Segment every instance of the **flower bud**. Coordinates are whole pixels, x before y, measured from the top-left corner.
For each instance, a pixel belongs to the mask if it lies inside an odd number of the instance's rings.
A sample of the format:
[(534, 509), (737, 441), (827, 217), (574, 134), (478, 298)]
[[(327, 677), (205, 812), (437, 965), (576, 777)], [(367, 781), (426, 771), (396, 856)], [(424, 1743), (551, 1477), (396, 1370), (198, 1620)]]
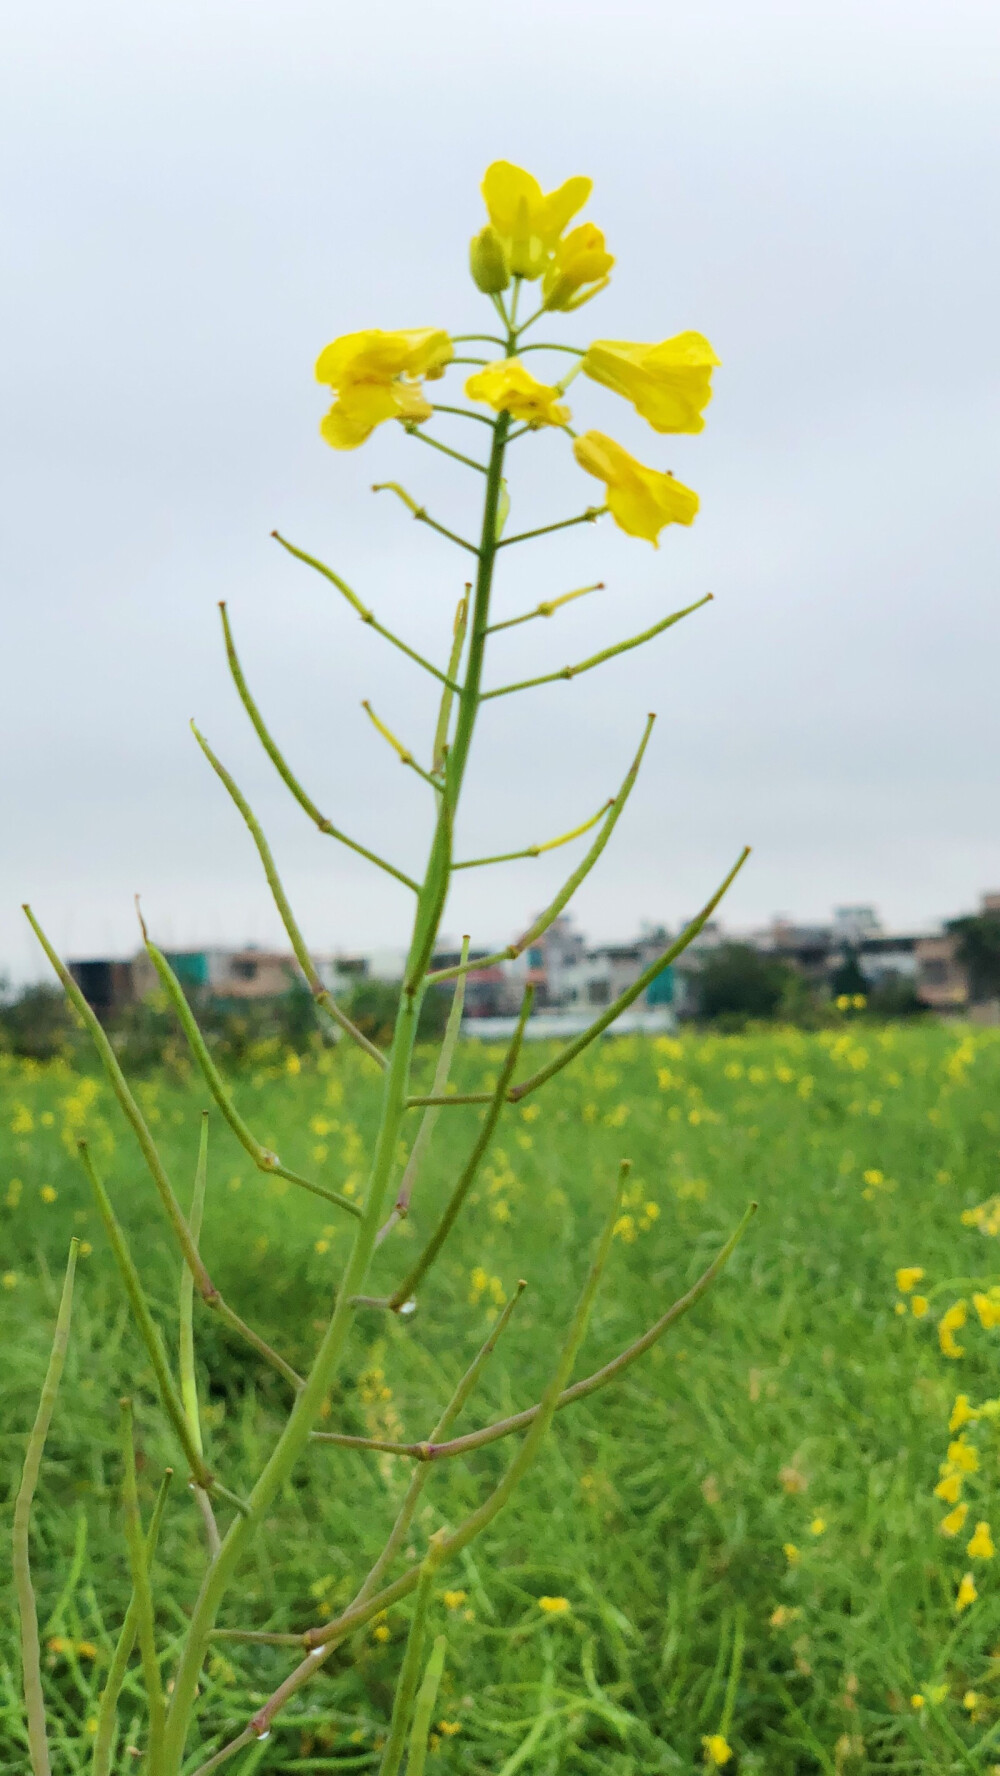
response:
[(491, 225), (486, 225), (470, 244), (470, 268), (473, 279), (480, 291), (487, 294), (497, 294), (506, 289), (510, 281), (510, 276), (499, 235)]

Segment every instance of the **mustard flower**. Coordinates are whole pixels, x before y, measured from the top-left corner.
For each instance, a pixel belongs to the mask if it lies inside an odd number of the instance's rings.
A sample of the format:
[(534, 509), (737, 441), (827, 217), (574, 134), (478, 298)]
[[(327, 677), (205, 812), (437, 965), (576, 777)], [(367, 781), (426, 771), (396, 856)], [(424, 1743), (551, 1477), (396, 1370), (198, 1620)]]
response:
[(534, 427), (546, 425), (562, 426), (568, 423), (571, 416), (569, 408), (559, 402), (559, 389), (537, 381), (516, 357), (491, 363), (466, 381), (465, 392), (469, 399), (487, 404), (498, 412), (504, 411)]
[(544, 195), (538, 182), (531, 174), (507, 161), (496, 161), (487, 170), (481, 187), (492, 227), (499, 240), (507, 267), (512, 274), (534, 280), (543, 273), (567, 225), (589, 199), (593, 181), (581, 176), (571, 178), (553, 192)]
[(659, 532), (671, 522), (692, 523), (699, 507), (698, 495), (670, 475), (643, 465), (605, 434), (589, 430), (574, 441), (574, 454), (580, 466), (606, 484), (606, 503), (617, 525), (628, 534), (650, 541), (657, 548)]
[(723, 1734), (716, 1733), (711, 1735), (703, 1735), (702, 1740), (706, 1761), (716, 1767), (723, 1767), (733, 1756), (732, 1750)]
[(922, 1693), (917, 1692), (912, 1694), (910, 1700), (911, 1706), (915, 1711), (919, 1711), (925, 1707), (925, 1698)]
[(934, 1495), (944, 1502), (954, 1505), (959, 1499), (964, 1478), (960, 1472), (949, 1471), (946, 1463), (944, 1475), (934, 1489)]
[(968, 1504), (960, 1503), (939, 1523), (939, 1532), (949, 1538), (957, 1536), (963, 1527), (968, 1513)]
[(794, 1608), (784, 1605), (778, 1605), (772, 1613), (769, 1619), (770, 1626), (774, 1628), (784, 1628), (800, 1618), (802, 1611), (798, 1608)]
[(898, 1268), (895, 1274), (896, 1286), (901, 1294), (911, 1293), (916, 1284), (923, 1278), (925, 1273), (922, 1267), (916, 1266)]
[(17, 1287), (19, 1282), (19, 1275), (14, 1271), (10, 1270), (3, 1273), (0, 1283), (5, 1291), (11, 1291)]
[(939, 1344), (943, 1354), (955, 1360), (964, 1354), (964, 1348), (955, 1341), (954, 1333), (965, 1324), (967, 1316), (967, 1305), (964, 1299), (960, 1299), (947, 1309), (938, 1324)]
[(911, 1310), (913, 1317), (920, 1318), (924, 1317), (929, 1310), (929, 1301), (927, 1297), (915, 1294), (911, 1299)]
[(978, 1594), (972, 1572), (964, 1574), (960, 1582), (954, 1606), (956, 1613), (961, 1613), (976, 1601)]
[(543, 1596), (538, 1598), (538, 1606), (545, 1614), (560, 1614), (569, 1611), (571, 1606), (567, 1598), (559, 1596)]
[(41, 1188), (39, 1194), (43, 1203), (50, 1205), (57, 1200), (57, 1192), (51, 1185), (46, 1185)]
[(979, 1469), (979, 1457), (976, 1448), (968, 1443), (963, 1432), (947, 1446), (947, 1460), (952, 1468), (961, 1472), (974, 1473)]
[(698, 433), (705, 427), (702, 411), (711, 399), (711, 371), (720, 362), (706, 338), (698, 332), (687, 331), (655, 345), (603, 339), (591, 343), (582, 361), (582, 369), (589, 377), (630, 401), (657, 433)]
[(446, 1590), (443, 1594), (443, 1600), (447, 1609), (453, 1611), (461, 1607), (467, 1601), (467, 1592), (463, 1590)]
[(973, 1294), (973, 1303), (983, 1328), (988, 1330), (1000, 1325), (1000, 1291), (992, 1288), (988, 1294), (979, 1292)]
[(559, 242), (544, 275), (542, 287), (545, 307), (550, 310), (574, 310), (601, 292), (609, 283), (614, 257), (607, 252), (602, 231), (592, 224), (583, 224), (573, 230)]
[(967, 1546), (967, 1553), (972, 1559), (989, 1560), (994, 1558), (996, 1552), (989, 1525), (987, 1521), (978, 1521), (975, 1531)]
[(962, 1701), (963, 1705), (969, 1712), (973, 1712), (978, 1706), (980, 1698), (979, 1695), (975, 1690), (969, 1689), (964, 1693)]
[(801, 1556), (800, 1551), (796, 1545), (790, 1542), (783, 1543), (783, 1551), (789, 1566), (795, 1566), (800, 1562)]
[(826, 1520), (822, 1516), (818, 1515), (812, 1519), (809, 1526), (810, 1532), (814, 1537), (820, 1537), (826, 1532), (827, 1526)]
[(334, 449), (354, 449), (364, 442), (379, 423), (394, 418), (416, 423), (430, 417), (432, 409), (423, 394), (419, 378), (439, 378), (454, 354), (448, 334), (440, 329), (424, 328), (394, 331), (371, 329), (339, 337), (321, 352), (316, 364), (316, 380), (334, 389), (339, 398), (321, 423), (321, 435)]
[(977, 1419), (978, 1414), (971, 1406), (969, 1396), (964, 1393), (959, 1393), (956, 1397), (949, 1421), (948, 1429), (950, 1434), (960, 1431), (966, 1423), (973, 1422)]
[(461, 1723), (457, 1721), (452, 1721), (445, 1719), (441, 1719), (437, 1724), (438, 1730), (447, 1737), (452, 1737), (461, 1731)]

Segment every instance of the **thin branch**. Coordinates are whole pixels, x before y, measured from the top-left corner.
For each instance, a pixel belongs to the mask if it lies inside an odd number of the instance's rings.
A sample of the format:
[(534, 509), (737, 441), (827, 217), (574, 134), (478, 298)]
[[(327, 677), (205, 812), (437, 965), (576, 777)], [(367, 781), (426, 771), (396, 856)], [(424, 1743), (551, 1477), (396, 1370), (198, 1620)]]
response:
[[(111, 1766), (118, 1700), (137, 1633), (138, 1623), (138, 1603), (134, 1588), (101, 1696), (94, 1741), (92, 1776), (111, 1776)], [(161, 1481), (145, 1541), (146, 1569), (150, 1571), (158, 1540), (168, 1491), (174, 1470), (167, 1468)]]
[(409, 509), (416, 520), (424, 523), (467, 551), (479, 557), (480, 551), (478, 547), (441, 525), (430, 517), (424, 508), (419, 506), (398, 483), (391, 482), (380, 484), (372, 484), (372, 492), (393, 491)]
[(384, 1055), (362, 1033), (336, 1003), (320, 979), (300, 931), (275, 866), (269, 846), (260, 825), (234, 780), (192, 721), (191, 728), (199, 745), (236, 805), (254, 841), (274, 900), (294, 953), (316, 1003), (338, 1027), (351, 1037), (357, 1045), (383, 1068), (387, 1065)]
[[(178, 1363), (181, 1400), (194, 1444), (200, 1455), (204, 1454), (199, 1407), (193, 1325), (194, 1282), (188, 1265), (182, 1265), (179, 1296), (179, 1320)], [(195, 1244), (200, 1243), (207, 1178), (208, 1132), (208, 1111), (202, 1113), (197, 1167), (188, 1224)], [(219, 1550), (221, 1541), (209, 1493), (195, 1482), (193, 1488), (197, 1504), (203, 1519), (210, 1558), (214, 1559)]]
[[(371, 609), (367, 608), (342, 578), (325, 564), (289, 543), (276, 529), (271, 534), (289, 554), (313, 568), (327, 579), (341, 592), (364, 623), (372, 628), (422, 668), (443, 683), (447, 681), (445, 676), (435, 665), (413, 649), (378, 620)], [(447, 450), (445, 446), (437, 445), (440, 450)], [(450, 455), (458, 454), (448, 449)], [(461, 461), (472, 461), (462, 457)], [(471, 463), (478, 468), (482, 465)]]
[(559, 680), (570, 680), (598, 666), (612, 658), (625, 653), (651, 640), (712, 600), (714, 596), (710, 593), (691, 605), (671, 614), (650, 628), (626, 640), (609, 647), (575, 665), (569, 665), (560, 670), (483, 692), (481, 697), (484, 701), (543, 685)]
[(507, 341), (497, 336), (479, 335), (472, 335), (452, 336), (452, 343), (470, 343), (481, 342), (495, 344), (504, 349)]
[(159, 979), (173, 1006), (193, 1056), (219, 1109), (240, 1143), (262, 1173), (283, 1177), (360, 1219), (361, 1209), (341, 1193), (329, 1190), (301, 1176), (283, 1165), (277, 1154), (263, 1147), (240, 1116), (210, 1053), (175, 973), (160, 950), (147, 935), (144, 928), (145, 947)]
[[(686, 1293), (677, 1299), (651, 1327), (615, 1358), (587, 1377), (566, 1388), (560, 1395), (557, 1407), (558, 1412), (597, 1391), (618, 1378), (663, 1336), (666, 1331), (689, 1311), (711, 1286), (742, 1239), (758, 1207), (757, 1202), (751, 1202), (737, 1227), (708, 1267)], [(361, 1438), (339, 1433), (321, 1431), (313, 1433), (313, 1441), (409, 1457), (422, 1464), (464, 1455), (528, 1427), (539, 1410), (537, 1405), (478, 1431), (444, 1442), (433, 1439), (423, 1443), (394, 1443), (387, 1440)]]
[(245, 1339), (297, 1389), (304, 1385), (301, 1377), (227, 1304), (211, 1278), (194, 1241), (148, 1127), (126, 1081), (111, 1045), (97, 1018), (75, 981), (50, 944), (28, 905), (23, 910), (68, 998), (90, 1035), (117, 1101), (132, 1129), (182, 1253), (193, 1274), (201, 1299), (235, 1332)]
[(484, 475), (488, 475), (488, 466), (477, 461), (431, 437), (418, 424), (411, 424), (404, 428), (408, 435), (416, 439)]
[[(633, 788), (656, 716), (649, 714), (639, 747), (619, 790), (611, 803), (599, 834), (581, 862), (560, 889), (554, 898), (518, 941), (485, 958), (478, 958), (461, 965), (434, 972), (427, 976), (429, 986), (456, 977), (463, 971), (482, 970), (517, 958), (548, 929), (594, 866), (606, 845)], [(424, 1101), (411, 1099), (410, 1104)]]
[[(432, 772), (444, 773), (446, 765), (453, 694), (447, 683), (442, 692), (432, 751)], [(469, 597), (472, 583), (467, 583), (463, 597), (459, 601), (454, 619), (452, 646), (449, 660), (448, 677), (450, 681), (456, 679), (460, 668), (467, 628)]]
[(417, 1698), (408, 1750), (406, 1776), (423, 1776), (433, 1713), (445, 1662), (447, 1646), (446, 1635), (436, 1636)]
[(501, 539), (496, 545), (497, 549), (509, 546), (585, 522), (593, 523), (607, 512), (607, 505), (597, 508), (589, 508), (575, 517), (531, 530), (511, 537)]
[(517, 1063), (525, 1026), (531, 1011), (534, 994), (533, 987), (529, 985), (525, 991), (517, 1024), (505, 1057), (490, 1104), (476, 1141), (436, 1229), (413, 1266), (389, 1298), (388, 1305), (396, 1312), (412, 1297), (421, 1280), (435, 1260), (449, 1234), (491, 1141), (507, 1095), (509, 1083)]
[(466, 409), (433, 402), (434, 412), (448, 414), (474, 420), (493, 429), (494, 421), (483, 415)]
[[(569, 353), (582, 359), (586, 354), (584, 350), (570, 345), (547, 342), (535, 342), (518, 348), (518, 356), (527, 351), (548, 350)], [(533, 319), (538, 318), (537, 314)]]
[(379, 1776), (398, 1776), (422, 1665), (427, 1616), (431, 1601), (432, 1588), (437, 1569), (436, 1549), (434, 1542), (422, 1566), (402, 1664), (396, 1686), (389, 1730), (379, 1767)]
[[(439, 1112), (437, 1107), (429, 1107), (425, 1112), (405, 1168), (394, 1208), (377, 1236), (376, 1245), (381, 1244), (393, 1227), (408, 1215), (414, 1187), (434, 1131)], [(432, 1092), (435, 1096), (444, 1095), (460, 1031), (465, 991), (465, 975), (457, 981), (435, 1070)], [(462, 938), (462, 960), (467, 959), (470, 939), (467, 935)]]
[(32, 1776), (51, 1776), (42, 1679), (37, 1609), (30, 1567), (30, 1530), (31, 1510), (47, 1434), (51, 1423), (66, 1356), (70, 1334), (74, 1277), (80, 1241), (74, 1236), (70, 1242), (67, 1264), (47, 1368), (34, 1423), (28, 1439), (21, 1479), (15, 1503), (12, 1536), (12, 1560), (20, 1623), (23, 1685)]
[[(332, 837), (365, 858), (415, 892), (419, 892), (419, 886), (413, 879), (384, 859), (346, 835), (321, 813), (294, 776), (268, 730), (247, 685), (235, 647), (229, 622), (226, 603), (220, 604), (229, 666), (237, 691), (264, 748), (292, 795), (321, 832)], [(290, 553), (299, 554), (275, 532), (275, 536)]]
[(365, 698), (361, 705), (375, 728), (395, 752), (403, 765), (412, 769), (435, 790), (440, 792), (442, 785), (434, 776), (418, 764), (411, 751), (402, 744), (383, 721), (375, 713), (369, 701)]
[(605, 582), (599, 582), (569, 592), (551, 600), (541, 602), (535, 609), (512, 618), (487, 626), (486, 634), (496, 633), (541, 617), (550, 617), (563, 605), (596, 590), (604, 589)]
[(150, 1776), (162, 1776), (163, 1767), (165, 1708), (163, 1688), (156, 1650), (153, 1607), (146, 1550), (139, 1509), (133, 1432), (132, 1401), (123, 1398), (120, 1402), (124, 1473), (123, 1496), (123, 1519), (136, 1606), (137, 1628), (148, 1709), (148, 1767)]
[(750, 847), (745, 847), (734, 866), (701, 911), (674, 943), (643, 971), (637, 979), (589, 1027), (546, 1066), (511, 1090), (510, 1099), (515, 1102), (545, 1083), (587, 1047), (639, 997), (659, 974), (683, 952), (703, 928), (750, 855)]
[(594, 827), (613, 805), (613, 799), (609, 799), (590, 819), (568, 832), (553, 839), (514, 852), (458, 862), (452, 866), (455, 870), (479, 867), (536, 856), (560, 847), (583, 835)]

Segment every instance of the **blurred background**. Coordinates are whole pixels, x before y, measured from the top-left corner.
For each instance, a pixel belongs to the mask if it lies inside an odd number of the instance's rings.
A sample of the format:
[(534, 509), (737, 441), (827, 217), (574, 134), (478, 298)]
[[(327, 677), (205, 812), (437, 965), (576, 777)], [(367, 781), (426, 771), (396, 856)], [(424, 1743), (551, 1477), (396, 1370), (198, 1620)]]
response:
[[(262, 757), (227, 677), (215, 603), (226, 598), (250, 682), (286, 754), (328, 816), (408, 869), (418, 867), (429, 832), (428, 792), (381, 744), (358, 705), (366, 695), (409, 744), (427, 745), (434, 705), (420, 674), (366, 630), (326, 584), (269, 540), (273, 526), (335, 566), (386, 621), (436, 657), (445, 650), (465, 560), (369, 484), (399, 478), (447, 524), (469, 524), (470, 478), (386, 425), (352, 456), (323, 446), (313, 360), (328, 339), (361, 326), (483, 326), (490, 311), (466, 275), (467, 239), (483, 222), (479, 178), (497, 156), (527, 165), (548, 189), (577, 172), (595, 178), (588, 210), (618, 259), (610, 290), (567, 322), (562, 337), (660, 339), (688, 327), (706, 332), (723, 361), (702, 436), (660, 439), (602, 389), (574, 384), (574, 412), (700, 491), (703, 509), (692, 531), (668, 529), (658, 553), (604, 523), (508, 555), (497, 594), (503, 615), (597, 577), (608, 590), (499, 640), (492, 680), (562, 666), (712, 589), (716, 602), (665, 637), (584, 679), (489, 705), (477, 739), (460, 849), (527, 845), (584, 820), (618, 785), (649, 708), (660, 715), (644, 774), (610, 850), (578, 899), (579, 923), (599, 940), (678, 920), (701, 904), (746, 840), (756, 848), (724, 915), (736, 929), (784, 912), (816, 921), (841, 902), (874, 904), (888, 926), (914, 926), (969, 907), (998, 884), (996, 506), (998, 10), (986, 3), (669, 0), (511, 0), (501, 11), (432, 0), (282, 0), (13, 2), (0, 88), (4, 220), (2, 462), (3, 645), (0, 969), (15, 981), (42, 972), (18, 905), (28, 898), (64, 953), (115, 956), (135, 949), (134, 891), (164, 944), (275, 944), (281, 935), (248, 838), (185, 727), (194, 714), (263, 819), (309, 940), (328, 951), (404, 942), (408, 893), (311, 829)], [(505, 941), (564, 875), (567, 853), (460, 878), (447, 929)], [(595, 495), (557, 435), (518, 447), (511, 522), (520, 529), (576, 512)]]

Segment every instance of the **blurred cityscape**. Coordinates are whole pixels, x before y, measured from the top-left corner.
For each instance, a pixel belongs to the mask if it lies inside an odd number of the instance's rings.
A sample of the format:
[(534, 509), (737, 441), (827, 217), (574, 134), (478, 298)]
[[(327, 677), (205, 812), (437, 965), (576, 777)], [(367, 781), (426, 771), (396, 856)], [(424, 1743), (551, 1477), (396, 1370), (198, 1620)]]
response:
[[(859, 905), (836, 908), (827, 924), (801, 925), (782, 915), (760, 930), (731, 932), (719, 921), (710, 921), (677, 958), (647, 980), (615, 1026), (621, 1030), (668, 1030), (682, 1020), (722, 1015), (795, 1015), (807, 1007), (845, 1000), (891, 1015), (925, 1012), (1000, 1022), (1000, 892), (982, 894), (979, 911), (918, 932), (885, 930), (873, 906)], [(534, 986), (534, 1011), (528, 1033), (538, 1036), (583, 1029), (643, 978), (679, 934), (649, 923), (626, 942), (592, 944), (566, 913), (527, 945), (515, 938), (505, 950), (473, 949), (466, 987), (463, 1027), (468, 1034), (499, 1038), (511, 1028), (527, 984)], [(274, 1000), (306, 986), (291, 952), (219, 946), (168, 953), (168, 959), (183, 987), (198, 1000), (234, 1005)], [(73, 960), (69, 967), (88, 1001), (104, 1022), (150, 998), (158, 983), (145, 951), (129, 959), (90, 958)], [(400, 985), (406, 951), (391, 949), (314, 956), (322, 984), (338, 999), (350, 1004), (360, 991)], [(444, 943), (433, 959), (435, 970), (446, 970), (460, 963), (459, 945)], [(991, 944), (998, 954), (997, 970), (990, 966)]]

